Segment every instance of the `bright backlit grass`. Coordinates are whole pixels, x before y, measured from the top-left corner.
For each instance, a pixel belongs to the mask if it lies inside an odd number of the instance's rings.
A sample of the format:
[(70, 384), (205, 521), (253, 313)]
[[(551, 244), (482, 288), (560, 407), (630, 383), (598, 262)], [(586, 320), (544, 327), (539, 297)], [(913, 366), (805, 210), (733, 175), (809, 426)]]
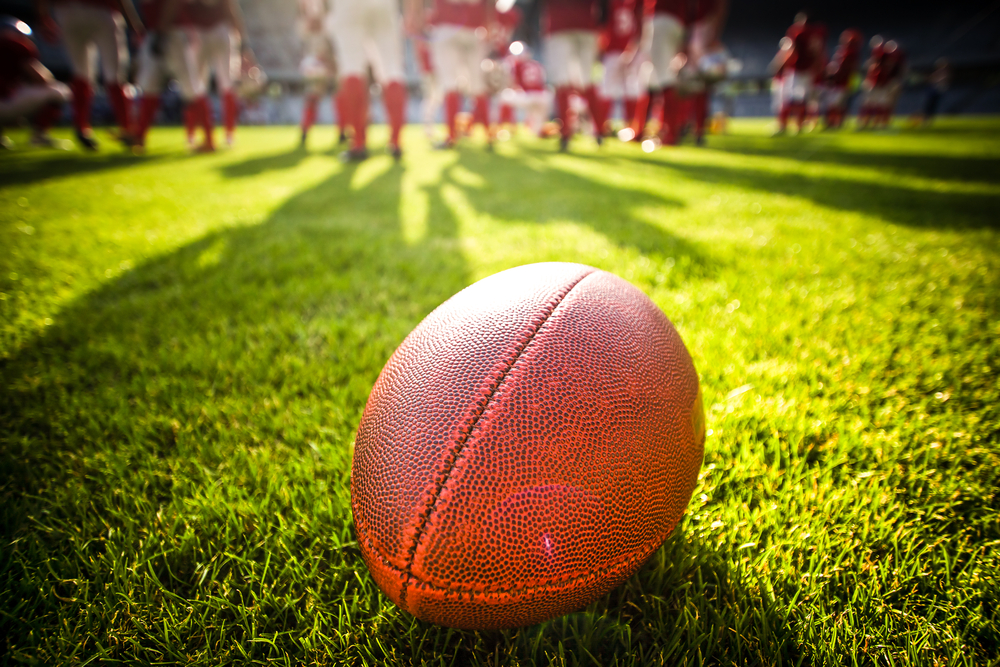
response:
[[(565, 156), (552, 143), (520, 138), (487, 153), (476, 139), (456, 151), (433, 152), (418, 129), (409, 131), (401, 165), (381, 154), (356, 167), (339, 163), (328, 127), (316, 131), (310, 151), (297, 150), (295, 128), (242, 128), (237, 149), (210, 156), (185, 156), (177, 130), (156, 131), (149, 156), (134, 159), (110, 147), (98, 155), (25, 149), (0, 156), (0, 663), (367, 664), (997, 664), (1000, 653), (1000, 120), (948, 120), (931, 130), (871, 135), (850, 132), (770, 139), (763, 121), (739, 122), (705, 149), (688, 147), (645, 154), (636, 146), (579, 139)], [(469, 634), (419, 623), (380, 596), (359, 556), (349, 509), (351, 442), (370, 387), (395, 346), (435, 306), (469, 283), (513, 265), (550, 260), (583, 262), (619, 274), (646, 291), (678, 326), (700, 370), (710, 429), (702, 476), (682, 525), (635, 578), (582, 612), (514, 632)]]

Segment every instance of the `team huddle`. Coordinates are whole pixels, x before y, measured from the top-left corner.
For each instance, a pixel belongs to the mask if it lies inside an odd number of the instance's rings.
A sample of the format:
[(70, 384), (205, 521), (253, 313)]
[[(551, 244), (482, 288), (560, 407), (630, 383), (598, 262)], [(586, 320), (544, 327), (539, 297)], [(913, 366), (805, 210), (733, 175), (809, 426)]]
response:
[(896, 42), (877, 35), (870, 40), (870, 54), (866, 63), (862, 63), (863, 34), (853, 28), (843, 31), (833, 56), (828, 59), (826, 50), (827, 30), (823, 24), (814, 22), (804, 13), (800, 13), (781, 41), (779, 51), (771, 65), (774, 76), (775, 109), (778, 121), (777, 134), (785, 134), (790, 119), (794, 118), (799, 132), (824, 115), (826, 127), (834, 129), (842, 127), (857, 77), (864, 76), (861, 83), (862, 99), (858, 114), (859, 129), (887, 127), (902, 88), (906, 71), (905, 55)]
[[(447, 133), (437, 144), (439, 148), (452, 148), (470, 126), (483, 125), (489, 145), (515, 121), (519, 109), (532, 132), (557, 134), (564, 151), (586, 116), (599, 143), (610, 130), (608, 120), (614, 104), (621, 103), (628, 139), (643, 139), (653, 109), (657, 139), (664, 144), (676, 144), (681, 128), (691, 121), (698, 142), (703, 138), (711, 84), (720, 78), (719, 55), (725, 53), (719, 39), (726, 15), (726, 0), (544, 0), (542, 21), (546, 68), (533, 58), (529, 48), (512, 39), (523, 17), (511, 0), (407, 0), (401, 9), (394, 0), (331, 0), (332, 8), (321, 0), (299, 0), (300, 29), (305, 51), (301, 72), (310, 81), (302, 122), (303, 145), (317, 116), (317, 105), (324, 92), (336, 86), (334, 102), (342, 140), (352, 140), (343, 158), (356, 161), (367, 157), (366, 128), (369, 116), (368, 73), (380, 87), (390, 131), (389, 152), (400, 156), (399, 132), (405, 120), (406, 90), (403, 84), (404, 39), (412, 40), (423, 82), (424, 118), (428, 124), (441, 105)], [(598, 84), (591, 76), (599, 59), (604, 61), (604, 80)], [(466, 100), (470, 100), (471, 122), (459, 122)], [(554, 104), (555, 128), (547, 126)]]
[[(160, 104), (160, 96), (168, 80), (176, 81), (184, 106), (184, 118), (189, 143), (198, 151), (214, 151), (212, 112), (208, 96), (210, 78), (214, 76), (222, 107), (222, 117), (228, 143), (232, 143), (239, 108), (233, 83), (244, 75), (259, 75), (252, 53), (246, 46), (246, 30), (237, 0), (142, 0), (138, 12), (131, 0), (37, 0), (41, 36), (52, 43), (62, 39), (70, 60), (72, 79), (68, 87), (56, 81), (39, 61), (37, 48), (30, 39), (31, 29), (21, 21), (6, 19), (0, 29), (0, 124), (24, 117), (32, 118), (33, 143), (44, 145), (53, 143), (45, 131), (57, 120), (62, 102), (71, 101), (76, 139), (86, 149), (95, 150), (99, 147), (90, 123), (96, 77), (95, 56), (99, 57), (105, 91), (117, 125), (117, 140), (140, 152)], [(135, 103), (126, 94), (129, 54), (126, 30), (130, 27), (140, 40), (136, 83), (143, 96)], [(197, 127), (203, 128), (203, 140), (195, 147), (194, 136)]]
[[(524, 17), (511, 0), (392, 0), (298, 0), (298, 26), (304, 54), (300, 69), (307, 88), (301, 124), (303, 147), (324, 96), (331, 94), (341, 142), (350, 142), (342, 158), (351, 161), (367, 159), (371, 91), (377, 87), (390, 132), (387, 151), (398, 160), (407, 107), (406, 55), (408, 42), (421, 77), (424, 121), (431, 136), (440, 110), (447, 128), (435, 145), (447, 150), (479, 124), (484, 128), (488, 147), (516, 127), (519, 114), (533, 134), (558, 137), (561, 150), (567, 150), (574, 133), (591, 131), (598, 144), (613, 132), (611, 120), (620, 105), (620, 140), (643, 142), (644, 149), (675, 144), (690, 130), (697, 144), (703, 143), (713, 86), (727, 76), (729, 57), (720, 39), (728, 11), (728, 0), (541, 0), (544, 67), (523, 42), (513, 40)], [(36, 0), (42, 38), (64, 42), (73, 71), (69, 87), (56, 81), (40, 61), (28, 25), (10, 18), (0, 23), (0, 125), (31, 117), (34, 144), (52, 144), (46, 130), (59, 118), (62, 105), (71, 101), (77, 141), (90, 151), (98, 147), (90, 122), (99, 55), (101, 79), (117, 125), (116, 139), (136, 151), (143, 150), (167, 81), (177, 81), (190, 148), (200, 152), (214, 151), (213, 114), (208, 93), (213, 76), (227, 143), (232, 143), (239, 109), (238, 85), (260, 92), (265, 78), (247, 44), (246, 25), (237, 0), (140, 0), (138, 9), (131, 0)], [(857, 30), (845, 30), (832, 57), (826, 57), (827, 28), (800, 13), (788, 31), (772, 64), (778, 133), (784, 133), (793, 119), (799, 130), (823, 116), (829, 128), (841, 127), (859, 74), (863, 77), (859, 127), (886, 127), (902, 87), (906, 59), (897, 44), (874, 36), (867, 64), (862, 62), (863, 37)], [(139, 38), (136, 84), (142, 97), (130, 100), (128, 28)], [(202, 128), (203, 140), (195, 143), (196, 128)]]

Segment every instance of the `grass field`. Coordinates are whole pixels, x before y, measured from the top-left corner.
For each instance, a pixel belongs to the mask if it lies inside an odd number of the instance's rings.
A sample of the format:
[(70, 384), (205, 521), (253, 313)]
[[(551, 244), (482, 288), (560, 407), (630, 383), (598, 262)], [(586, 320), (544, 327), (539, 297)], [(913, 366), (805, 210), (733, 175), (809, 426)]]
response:
[[(1000, 119), (944, 120), (932, 130), (769, 139), (764, 121), (742, 121), (708, 146), (643, 153), (635, 146), (578, 140), (569, 156), (556, 153), (554, 143), (520, 139), (487, 154), (475, 139), (454, 152), (433, 152), (418, 129), (410, 129), (401, 165), (382, 155), (354, 167), (338, 162), (329, 127), (316, 130), (311, 151), (297, 150), (295, 128), (241, 128), (237, 148), (209, 156), (187, 156), (178, 130), (154, 131), (150, 155), (137, 159), (110, 147), (98, 154), (23, 150), (0, 156), (0, 664), (614, 664), (997, 665), (1000, 657)], [(677, 325), (695, 359), (705, 395), (709, 433), (702, 476), (682, 525), (634, 578), (583, 611), (533, 627), (500, 633), (464, 633), (424, 624), (397, 610), (374, 586), (358, 553), (349, 506), (350, 447), (370, 388), (397, 343), (433, 308), (462, 287), (506, 267), (548, 260), (579, 261), (617, 273), (647, 292)]]

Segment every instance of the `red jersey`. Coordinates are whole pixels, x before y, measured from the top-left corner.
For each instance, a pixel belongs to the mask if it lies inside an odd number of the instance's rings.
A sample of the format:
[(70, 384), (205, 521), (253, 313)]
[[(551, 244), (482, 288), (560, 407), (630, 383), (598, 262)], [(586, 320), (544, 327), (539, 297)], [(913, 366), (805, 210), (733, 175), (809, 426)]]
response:
[(600, 10), (598, 0), (548, 0), (546, 13), (543, 22), (544, 28), (546, 33), (575, 30), (596, 31), (600, 30)]
[(703, 21), (717, 13), (718, 9), (718, 0), (694, 0), (689, 6), (687, 19), (689, 24), (695, 24)]
[(78, 2), (82, 4), (105, 9), (112, 11), (116, 11), (120, 12), (120, 3), (116, 0), (53, 0), (53, 4), (63, 4), (67, 2)]
[(187, 22), (200, 28), (210, 28), (222, 23), (233, 23), (228, 0), (189, 0), (184, 3)]
[(29, 37), (11, 30), (5, 30), (0, 33), (0, 99), (4, 99), (10, 96), (22, 82), (24, 78), (24, 70), (27, 64), (38, 59), (38, 49)]
[(859, 47), (840, 45), (835, 53), (828, 68), (829, 79), (831, 84), (836, 87), (846, 87), (850, 82), (851, 78), (859, 68), (861, 52)]
[(606, 52), (615, 53), (625, 52), (629, 45), (638, 40), (640, 35), (644, 4), (641, 0), (611, 0), (609, 11), (609, 20), (605, 28)]
[(541, 64), (534, 60), (523, 58), (514, 60), (513, 71), (514, 81), (518, 87), (527, 92), (536, 92), (545, 90), (545, 71)]
[(905, 61), (905, 56), (900, 48), (892, 51), (884, 51), (879, 59), (875, 78), (875, 85), (885, 85), (902, 77)]
[(688, 4), (687, 0), (645, 0), (645, 5), (644, 12), (646, 16), (652, 16), (656, 14), (670, 14), (679, 20), (683, 23), (687, 23), (688, 13)]
[(792, 51), (786, 63), (787, 67), (797, 72), (805, 72), (814, 71), (821, 63), (822, 33), (817, 31), (816, 26), (808, 23), (802, 24), (798, 23), (792, 25), (785, 34), (792, 42)]
[(430, 20), (430, 24), (435, 26), (448, 25), (472, 28), (477, 28), (486, 25), (486, 0), (435, 0)]

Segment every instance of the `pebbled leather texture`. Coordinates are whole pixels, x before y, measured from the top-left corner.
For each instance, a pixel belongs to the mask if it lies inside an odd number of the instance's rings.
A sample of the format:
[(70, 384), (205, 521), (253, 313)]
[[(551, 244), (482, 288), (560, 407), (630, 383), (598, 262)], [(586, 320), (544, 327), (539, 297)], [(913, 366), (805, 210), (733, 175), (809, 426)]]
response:
[(466, 629), (510, 628), (536, 623), (584, 607), (625, 580), (659, 547), (683, 515), (694, 487), (703, 456), (704, 421), (696, 371), (680, 336), (660, 309), (640, 290), (612, 274), (578, 264), (546, 263), (517, 267), (477, 282), (438, 307), (408, 336), (386, 364), (371, 393), (357, 433), (352, 471), (352, 508), (362, 554), (378, 586), (399, 606), (426, 621)]

